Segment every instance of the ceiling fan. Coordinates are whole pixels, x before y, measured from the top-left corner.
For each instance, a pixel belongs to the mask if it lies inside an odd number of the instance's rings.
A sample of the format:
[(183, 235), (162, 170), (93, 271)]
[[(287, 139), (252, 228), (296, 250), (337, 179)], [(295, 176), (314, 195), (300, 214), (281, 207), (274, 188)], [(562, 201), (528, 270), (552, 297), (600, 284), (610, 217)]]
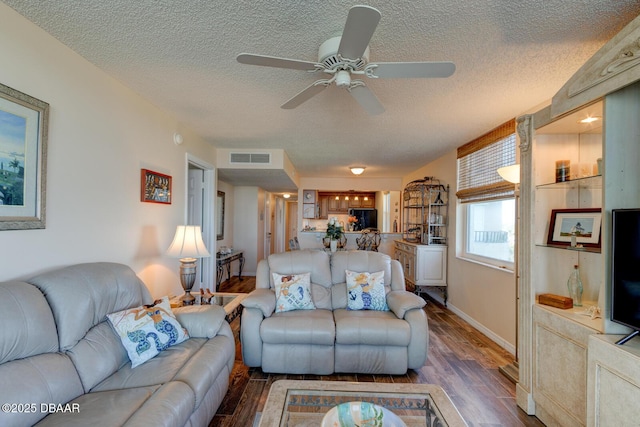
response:
[(318, 62), (307, 61), (246, 53), (242, 53), (237, 56), (237, 61), (244, 64), (301, 70), (314, 73), (319, 72), (326, 74), (326, 78), (317, 80), (283, 104), (280, 108), (292, 110), (333, 84), (340, 88), (346, 89), (371, 116), (384, 112), (384, 108), (376, 96), (359, 77), (364, 75), (368, 78), (442, 78), (451, 76), (455, 70), (455, 65), (451, 62), (385, 62), (369, 63), (369, 42), (381, 17), (380, 12), (375, 8), (364, 5), (355, 5), (349, 11), (342, 35), (328, 39), (319, 47)]

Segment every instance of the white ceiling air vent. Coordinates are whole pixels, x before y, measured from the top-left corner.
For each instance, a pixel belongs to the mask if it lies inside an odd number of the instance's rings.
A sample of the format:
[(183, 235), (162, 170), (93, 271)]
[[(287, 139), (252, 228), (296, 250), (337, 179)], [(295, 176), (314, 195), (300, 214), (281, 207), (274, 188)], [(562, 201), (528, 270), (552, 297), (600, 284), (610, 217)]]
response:
[(271, 164), (271, 153), (248, 153), (244, 152), (242, 153), (230, 153), (229, 163), (234, 164)]

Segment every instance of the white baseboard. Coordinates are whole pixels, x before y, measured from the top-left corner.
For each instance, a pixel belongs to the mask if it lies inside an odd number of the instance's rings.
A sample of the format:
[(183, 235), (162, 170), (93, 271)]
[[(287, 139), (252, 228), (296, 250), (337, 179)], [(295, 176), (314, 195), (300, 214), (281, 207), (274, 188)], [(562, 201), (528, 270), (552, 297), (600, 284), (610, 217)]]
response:
[[(468, 323), (511, 354), (515, 356), (515, 347), (511, 344), (477, 321), (453, 305), (448, 301), (446, 307)], [(428, 291), (424, 291), (433, 299), (444, 305), (444, 301), (441, 295)]]

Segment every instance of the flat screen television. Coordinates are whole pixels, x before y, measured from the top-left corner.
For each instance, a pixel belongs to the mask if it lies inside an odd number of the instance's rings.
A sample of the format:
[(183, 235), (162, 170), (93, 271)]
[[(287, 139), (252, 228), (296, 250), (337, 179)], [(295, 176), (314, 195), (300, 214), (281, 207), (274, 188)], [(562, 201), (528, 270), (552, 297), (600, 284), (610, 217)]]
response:
[(612, 250), (611, 259), (612, 277), (611, 320), (634, 329), (634, 332), (618, 341), (617, 344), (623, 344), (640, 333), (640, 209), (614, 209), (612, 213)]

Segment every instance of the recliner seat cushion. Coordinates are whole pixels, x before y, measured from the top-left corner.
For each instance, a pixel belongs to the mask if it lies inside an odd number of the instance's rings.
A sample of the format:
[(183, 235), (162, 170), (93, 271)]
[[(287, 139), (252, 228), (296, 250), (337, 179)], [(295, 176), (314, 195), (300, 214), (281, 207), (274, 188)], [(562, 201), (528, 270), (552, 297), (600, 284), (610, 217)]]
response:
[(177, 426), (186, 424), (194, 409), (193, 391), (185, 384), (178, 381), (162, 385), (98, 392), (85, 394), (69, 403), (79, 408), (79, 412), (60, 412), (49, 415), (35, 426), (40, 427), (56, 426), (74, 427), (84, 427), (98, 424), (102, 427), (137, 426)]
[(40, 403), (63, 404), (82, 395), (84, 391), (78, 375), (69, 357), (60, 353), (44, 353), (37, 355), (5, 363), (0, 365), (0, 402), (11, 404), (22, 404), (31, 403), (38, 404), (34, 411), (4, 412), (0, 413), (0, 423), (3, 427), (33, 425), (48, 414), (40, 409)]
[(315, 310), (300, 310), (278, 313), (270, 317), (263, 320), (260, 326), (260, 335), (264, 343), (281, 344), (303, 344), (324, 345), (333, 346), (335, 339), (335, 325), (332, 312), (328, 310), (317, 309)]
[(408, 322), (397, 318), (391, 311), (375, 311), (367, 310), (357, 311), (342, 309), (338, 309), (333, 312), (336, 325), (336, 344), (343, 344), (375, 345), (388, 346), (408, 346), (410, 341), (410, 327)]

